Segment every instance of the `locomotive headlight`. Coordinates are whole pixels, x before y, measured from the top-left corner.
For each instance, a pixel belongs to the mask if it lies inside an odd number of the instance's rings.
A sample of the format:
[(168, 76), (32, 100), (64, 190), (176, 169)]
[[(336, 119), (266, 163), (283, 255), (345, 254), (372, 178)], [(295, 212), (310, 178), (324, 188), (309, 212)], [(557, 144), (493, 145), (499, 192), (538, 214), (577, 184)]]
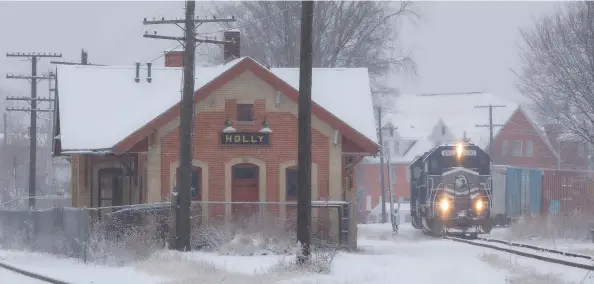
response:
[(450, 201), (445, 198), (444, 198), (439, 202), (439, 206), (442, 212), (444, 212), (448, 211), (450, 206), (449, 202)]
[(464, 148), (462, 144), (457, 144), (456, 147), (456, 153), (458, 160), (461, 157), (464, 151)]
[(482, 200), (483, 199), (477, 199), (477, 201), (475, 203), (475, 209), (478, 211), (482, 211), (484, 208), (484, 204)]

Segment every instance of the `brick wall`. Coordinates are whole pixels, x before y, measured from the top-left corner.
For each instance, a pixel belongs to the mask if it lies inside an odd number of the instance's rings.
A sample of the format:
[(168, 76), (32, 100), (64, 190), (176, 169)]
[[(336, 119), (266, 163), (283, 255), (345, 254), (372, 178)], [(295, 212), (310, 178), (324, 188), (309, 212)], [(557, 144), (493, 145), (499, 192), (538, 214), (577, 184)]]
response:
[[(218, 201), (231, 200), (229, 184), (224, 183), (227, 179), (229, 163), (239, 158), (254, 159), (265, 162), (266, 201), (278, 201), (284, 186), (280, 169), (297, 161), (297, 104), (284, 95), (280, 96), (280, 104), (276, 104), (276, 90), (250, 72), (245, 72), (203, 100), (196, 104), (195, 133), (201, 133), (194, 138), (194, 159), (208, 165), (208, 200)], [(311, 170), (318, 170), (311, 175), (318, 179), (312, 182), (312, 199), (328, 198), (335, 200), (340, 197), (341, 183), (341, 145), (333, 145), (331, 139), (334, 131), (331, 127), (314, 116), (312, 120), (312, 134), (313, 142), (312, 153), (314, 165)], [(149, 196), (157, 189), (161, 199), (168, 199), (171, 189), (172, 167), (177, 167), (178, 155), (179, 117), (156, 131), (149, 145)], [(254, 103), (254, 124), (248, 125), (233, 123), (233, 127), (240, 131), (259, 131), (264, 117), (269, 121), (269, 126), (273, 131), (270, 135), (270, 146), (220, 146), (220, 136), (226, 119), (236, 120), (236, 103)], [(150, 173), (154, 171), (159, 168), (158, 187), (156, 189), (156, 180)], [(158, 153), (160, 159), (151, 158)]]
[[(235, 120), (237, 99), (225, 100), (225, 111), (210, 111), (198, 113), (195, 117), (195, 132), (202, 134), (194, 136), (194, 145), (193, 158), (208, 164), (209, 170), (209, 199), (213, 201), (225, 201), (225, 164), (235, 158), (244, 156), (253, 157), (266, 163), (266, 201), (279, 201), (279, 164), (288, 161), (297, 160), (297, 119), (292, 113), (272, 112), (266, 112), (264, 100), (260, 99), (254, 101), (254, 117), (256, 121), (253, 125), (234, 125), (238, 132), (257, 132), (262, 128), (261, 123), (265, 115), (273, 132), (270, 136), (270, 146), (220, 146), (221, 131), (227, 118)], [(162, 198), (167, 199), (170, 193), (170, 166), (179, 160), (179, 132), (177, 127), (161, 139), (162, 148), (161, 178)], [(328, 138), (313, 128), (312, 133), (312, 159), (318, 166), (318, 185), (320, 189), (320, 197), (325, 198), (329, 197), (328, 186), (328, 156), (329, 148)]]
[[(537, 131), (528, 120), (522, 111), (515, 111), (509, 121), (500, 132), (495, 139), (495, 146), (492, 158), (496, 164), (531, 167), (540, 167), (545, 168), (556, 167), (557, 160), (549, 148), (545, 143)], [(522, 155), (516, 156), (512, 154), (513, 144), (516, 140), (522, 141)], [(527, 141), (532, 141), (533, 151), (532, 157), (527, 155)], [(504, 141), (507, 141), (507, 151), (504, 151)]]
[[(358, 173), (356, 181), (356, 185), (365, 189), (365, 193), (361, 203), (358, 207), (361, 210), (365, 211), (367, 206), (367, 199), (369, 195), (371, 198), (371, 210), (380, 203), (381, 191), (379, 172), (380, 168), (380, 164), (365, 163), (367, 164), (360, 164), (357, 169)], [(392, 164), (393, 177), (395, 180), (391, 187), (393, 194), (399, 197), (410, 197), (410, 188), (407, 174), (408, 168), (408, 164)], [(388, 190), (389, 178), (389, 173), (386, 165), (384, 169), (384, 176), (386, 188)], [(386, 201), (388, 201), (390, 196), (386, 195)]]

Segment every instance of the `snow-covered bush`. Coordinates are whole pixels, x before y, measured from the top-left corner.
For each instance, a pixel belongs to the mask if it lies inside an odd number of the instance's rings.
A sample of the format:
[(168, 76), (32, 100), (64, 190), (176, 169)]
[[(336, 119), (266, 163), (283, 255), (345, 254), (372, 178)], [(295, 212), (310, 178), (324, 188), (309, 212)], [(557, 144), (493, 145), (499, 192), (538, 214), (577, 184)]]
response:
[(200, 250), (216, 251), (221, 253), (231, 255), (254, 255), (277, 254), (286, 254), (291, 253), (295, 243), (294, 232), (287, 232), (276, 217), (266, 217), (254, 215), (249, 217), (236, 220), (227, 225), (221, 222), (212, 221), (207, 225), (193, 228), (192, 233), (192, 240), (194, 247)]
[(519, 220), (511, 225), (509, 233), (511, 238), (519, 240), (528, 238), (551, 239), (575, 239), (582, 240), (591, 239), (590, 230), (594, 228), (594, 220), (592, 215), (575, 212), (566, 214), (551, 216), (546, 216), (532, 215), (524, 216)]
[(325, 274), (330, 273), (333, 261), (338, 252), (338, 247), (331, 249), (326, 248), (324, 249), (320, 249), (316, 246), (312, 246), (311, 251), (310, 260), (299, 264), (298, 259), (301, 255), (300, 244), (295, 245), (295, 257), (287, 257), (280, 261), (273, 270), (281, 272), (300, 272), (321, 273)]
[(149, 223), (133, 224), (120, 222), (117, 220), (111, 219), (100, 222), (93, 222), (93, 224), (89, 229), (88, 238), (85, 243), (87, 256), (88, 260), (108, 265), (125, 265), (129, 263), (145, 259), (155, 252), (164, 247), (163, 240), (157, 237), (154, 227)]

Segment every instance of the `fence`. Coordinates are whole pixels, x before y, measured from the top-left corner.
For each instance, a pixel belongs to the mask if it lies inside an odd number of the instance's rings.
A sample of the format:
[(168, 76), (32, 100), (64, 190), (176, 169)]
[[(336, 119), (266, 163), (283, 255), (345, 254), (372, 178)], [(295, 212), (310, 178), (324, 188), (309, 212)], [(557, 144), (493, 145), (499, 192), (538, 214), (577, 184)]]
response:
[[(121, 265), (147, 257), (152, 253), (167, 246), (171, 221), (171, 202), (162, 203), (98, 208), (55, 208), (32, 211), (0, 210), (0, 244), (3, 248), (16, 249), (26, 248), (35, 251), (78, 258), (82, 260), (100, 263)], [(292, 252), (296, 244), (296, 202), (193, 202), (191, 208), (191, 243), (194, 249), (216, 251), (224, 253), (248, 255), (262, 252), (283, 254)], [(323, 248), (329, 246), (336, 248), (349, 242), (351, 204), (346, 202), (312, 201), (312, 234), (314, 247)]]

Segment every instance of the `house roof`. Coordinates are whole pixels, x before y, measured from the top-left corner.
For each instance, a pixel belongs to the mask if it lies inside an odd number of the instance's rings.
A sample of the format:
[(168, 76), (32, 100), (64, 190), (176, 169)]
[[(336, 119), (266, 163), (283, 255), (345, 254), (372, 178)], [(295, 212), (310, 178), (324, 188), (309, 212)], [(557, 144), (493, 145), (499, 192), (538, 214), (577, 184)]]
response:
[[(182, 68), (152, 68), (152, 83), (146, 81), (146, 66), (141, 68), (140, 83), (134, 82), (135, 67), (60, 65), (57, 70), (59, 83), (58, 96), (61, 147), (63, 151), (75, 151), (96, 149), (113, 149), (119, 152), (127, 150), (160, 125), (179, 115), (179, 103), (181, 98), (182, 76)], [(377, 148), (375, 126), (368, 73), (366, 68), (314, 68), (312, 87), (312, 112), (321, 119), (339, 129), (345, 136), (364, 148), (371, 151)], [(244, 57), (232, 61), (222, 66), (212, 67), (196, 68), (195, 89), (195, 99), (199, 100), (204, 98), (227, 82), (245, 71), (250, 71), (261, 78), (292, 99), (298, 100), (299, 68), (277, 68), (267, 69), (250, 58)]]

